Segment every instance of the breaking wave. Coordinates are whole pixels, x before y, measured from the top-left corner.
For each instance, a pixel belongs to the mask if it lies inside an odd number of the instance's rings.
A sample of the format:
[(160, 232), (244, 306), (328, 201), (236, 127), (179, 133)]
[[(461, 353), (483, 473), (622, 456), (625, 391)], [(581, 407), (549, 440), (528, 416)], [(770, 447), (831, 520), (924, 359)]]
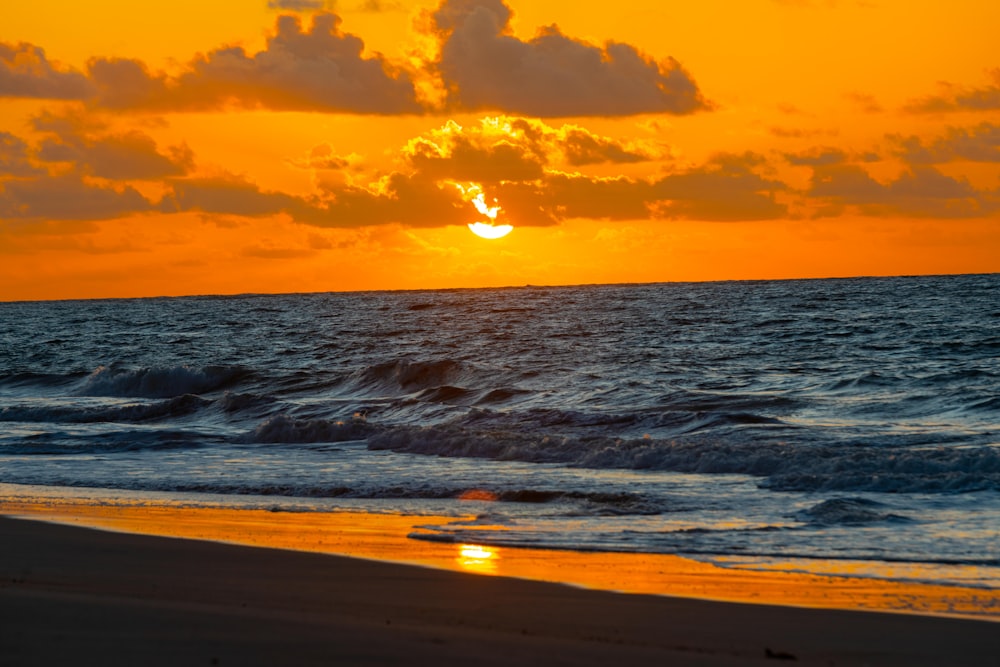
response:
[(159, 368), (155, 367), (134, 369), (113, 366), (99, 366), (88, 376), (77, 393), (82, 396), (93, 396), (166, 398), (190, 394), (202, 394), (230, 387), (250, 374), (248, 370), (238, 367), (211, 366), (199, 367), (182, 366)]
[(777, 491), (846, 491), (936, 493), (1000, 490), (1000, 447), (853, 448), (836, 445), (787, 446), (781, 443), (757, 442), (743, 446), (707, 438), (686, 440), (636, 439), (539, 435), (528, 432), (475, 430), (453, 425), (421, 427), (395, 427), (372, 432), (368, 438), (368, 448), (435, 456), (480, 458), (537, 463), (557, 463), (585, 468), (651, 470), (706, 474), (744, 474), (763, 478), (759, 485)]

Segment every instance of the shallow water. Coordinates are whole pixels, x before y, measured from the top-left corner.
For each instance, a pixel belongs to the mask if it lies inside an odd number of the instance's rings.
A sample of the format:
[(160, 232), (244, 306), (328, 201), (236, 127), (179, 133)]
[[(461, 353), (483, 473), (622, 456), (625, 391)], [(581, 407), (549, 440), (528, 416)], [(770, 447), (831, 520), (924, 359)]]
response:
[[(339, 507), (480, 516), (478, 520), (439, 526), (435, 539), (529, 546), (686, 554), (732, 567), (838, 568), (854, 574), (1000, 586), (1000, 276), (970, 276), (184, 298), (0, 304), (0, 483), (47, 486), (47, 493), (94, 487), (96, 495), (307, 511)], [(5, 494), (28, 493), (22, 487), (3, 487)]]

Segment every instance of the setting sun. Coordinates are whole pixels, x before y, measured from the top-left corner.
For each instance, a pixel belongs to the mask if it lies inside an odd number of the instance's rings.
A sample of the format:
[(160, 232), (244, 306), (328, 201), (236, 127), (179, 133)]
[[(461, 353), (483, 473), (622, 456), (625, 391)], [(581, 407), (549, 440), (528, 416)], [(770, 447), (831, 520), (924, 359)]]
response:
[[(1000, 5), (966, 0), (950, 3), (883, 1), (877, 3), (765, 0), (738, 6), (719, 0), (679, 7), (641, 0), (614, 14), (596, 3), (428, 0), (383, 3), (296, 1), (144, 4), (141, 10), (120, 0), (52, 1), (6, 8), (0, 56), (0, 300), (232, 293), (259, 293), (993, 272), (1000, 270), (999, 60), (992, 56)], [(519, 233), (497, 254), (458, 230), (491, 240), (508, 236), (515, 225)], [(880, 49), (845, 49), (851, 43), (884, 44)]]
[(504, 225), (496, 225), (480, 222), (468, 224), (469, 229), (478, 236), (485, 239), (498, 239), (507, 235), (513, 230), (513, 226), (508, 224)]
[[(1000, 264), (1000, 2), (977, 0), (703, 0), (699, 2), (560, 0), (7, 0), (0, 11), (0, 548), (0, 652), (28, 664), (68, 664), (102, 654), (130, 663), (402, 664), (675, 664), (698, 659), (736, 666), (771, 659), (833, 664), (994, 665), (1000, 617), (1000, 469), (997, 335)], [(23, 510), (53, 521), (245, 544), (206, 545), (7, 520)], [(521, 580), (519, 576), (610, 589), (615, 595)]]

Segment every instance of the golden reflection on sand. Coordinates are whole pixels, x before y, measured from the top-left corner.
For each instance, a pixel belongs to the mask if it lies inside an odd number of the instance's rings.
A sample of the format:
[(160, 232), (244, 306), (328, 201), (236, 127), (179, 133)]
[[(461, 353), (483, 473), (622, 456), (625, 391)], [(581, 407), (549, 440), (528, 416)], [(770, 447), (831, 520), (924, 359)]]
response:
[(458, 547), (459, 551), (459, 556), (456, 560), (462, 570), (477, 574), (484, 574), (495, 575), (497, 572), (499, 556), (496, 549), (477, 545), (462, 544)]
[(877, 610), (944, 615), (964, 615), (1000, 621), (1000, 591), (886, 581), (867, 578), (835, 577), (802, 573), (729, 569), (670, 555), (624, 554), (501, 548), (408, 538), (422, 532), (420, 525), (448, 523), (457, 518), (340, 512), (283, 512), (155, 505), (98, 505), (70, 501), (53, 504), (28, 503), (8, 498), (0, 500), (0, 514), (136, 533), (209, 540), (253, 546), (320, 552), (470, 572), (557, 582), (604, 590), (744, 602), (828, 608)]

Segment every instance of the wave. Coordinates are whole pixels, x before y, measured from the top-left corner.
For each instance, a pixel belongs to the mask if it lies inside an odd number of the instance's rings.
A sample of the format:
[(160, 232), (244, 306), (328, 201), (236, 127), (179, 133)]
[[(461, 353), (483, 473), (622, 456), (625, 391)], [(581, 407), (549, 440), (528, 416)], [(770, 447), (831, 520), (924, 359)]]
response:
[[(222, 442), (219, 437), (191, 431), (156, 429), (158, 430), (125, 430), (113, 433), (90, 434), (86, 435), (73, 434), (57, 431), (49, 431), (20, 438), (16, 442), (0, 444), (0, 454), (7, 455), (50, 456), (65, 456), (158, 450), (197, 449)], [(67, 485), (65, 480), (58, 484)]]
[(250, 375), (249, 371), (240, 367), (210, 366), (198, 367), (180, 366), (160, 368), (155, 367), (134, 369), (122, 368), (114, 366), (100, 366), (89, 375), (77, 393), (83, 396), (137, 397), (148, 398), (167, 398), (190, 394), (202, 394), (230, 387)]
[(372, 427), (359, 415), (349, 420), (300, 419), (284, 414), (280, 414), (266, 420), (256, 427), (253, 432), (242, 438), (242, 442), (255, 443), (283, 443), (287, 444), (330, 443), (364, 440), (372, 431)]
[(832, 498), (824, 501), (799, 513), (799, 518), (810, 524), (823, 526), (834, 525), (856, 525), (876, 523), (885, 521), (898, 522), (910, 522), (909, 518), (895, 513), (882, 511), (880, 503), (862, 498)]
[(399, 426), (370, 432), (368, 448), (434, 456), (478, 458), (536, 463), (555, 463), (584, 468), (653, 470), (706, 474), (744, 474), (763, 478), (759, 486), (777, 491), (829, 491), (937, 493), (1000, 490), (1000, 447), (853, 447), (840, 444), (791, 445), (778, 442), (744, 442), (732, 436), (724, 440), (711, 434), (684, 440), (647, 438), (616, 438), (604, 436), (556, 436), (521, 430), (477, 429), (450, 424), (420, 427)]
[(35, 373), (25, 372), (0, 375), (0, 387), (20, 389), (35, 389), (40, 388), (51, 389), (69, 386), (88, 376), (86, 372), (59, 374)]
[(402, 391), (411, 393), (443, 386), (460, 384), (462, 379), (471, 376), (471, 369), (459, 361), (448, 359), (433, 361), (421, 361), (397, 360), (366, 367), (354, 373), (350, 379), (360, 388), (387, 391)]
[(153, 403), (138, 403), (122, 405), (91, 405), (69, 406), (61, 404), (40, 406), (36, 405), (17, 405), (0, 408), (0, 422), (62, 423), (140, 422), (179, 417), (192, 414), (212, 404), (213, 401), (191, 394), (185, 394), (174, 398)]

